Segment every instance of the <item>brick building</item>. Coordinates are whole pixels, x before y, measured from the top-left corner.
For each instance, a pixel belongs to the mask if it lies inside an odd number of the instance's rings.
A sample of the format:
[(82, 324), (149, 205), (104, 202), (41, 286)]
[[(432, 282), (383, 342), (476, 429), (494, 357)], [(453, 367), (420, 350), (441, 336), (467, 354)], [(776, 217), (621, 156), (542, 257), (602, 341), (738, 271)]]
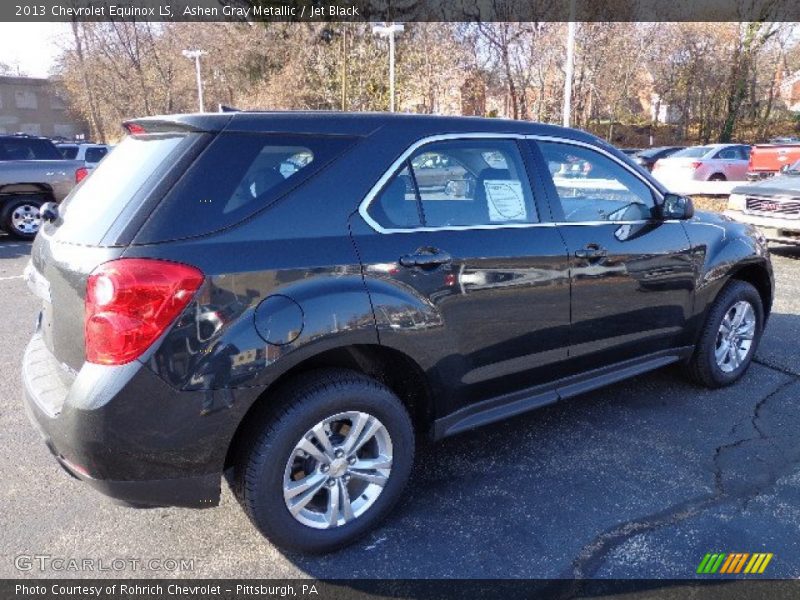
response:
[(0, 76), (0, 134), (24, 133), (49, 137), (59, 137), (70, 139), (86, 135), (88, 127), (69, 114), (63, 98), (57, 91), (57, 87), (50, 79), (10, 76)]

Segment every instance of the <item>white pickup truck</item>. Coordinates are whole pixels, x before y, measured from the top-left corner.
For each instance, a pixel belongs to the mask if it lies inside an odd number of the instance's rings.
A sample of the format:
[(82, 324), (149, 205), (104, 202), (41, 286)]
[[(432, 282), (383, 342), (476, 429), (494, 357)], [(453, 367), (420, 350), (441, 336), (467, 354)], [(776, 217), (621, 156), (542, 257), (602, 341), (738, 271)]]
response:
[(45, 138), (17, 135), (1, 135), (0, 140), (0, 229), (19, 239), (32, 239), (38, 231), (40, 224), (39, 207), (46, 202), (61, 202), (69, 193), (89, 172), (83, 161), (64, 159), (51, 141)]

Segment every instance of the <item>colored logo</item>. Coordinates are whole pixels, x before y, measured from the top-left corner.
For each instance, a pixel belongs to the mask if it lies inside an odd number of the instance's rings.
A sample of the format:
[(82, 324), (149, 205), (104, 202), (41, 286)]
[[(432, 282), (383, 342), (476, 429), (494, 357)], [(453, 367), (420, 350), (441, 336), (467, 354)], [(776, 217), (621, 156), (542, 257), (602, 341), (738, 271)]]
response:
[(762, 574), (773, 557), (773, 553), (706, 553), (698, 567), (696, 573), (701, 574)]

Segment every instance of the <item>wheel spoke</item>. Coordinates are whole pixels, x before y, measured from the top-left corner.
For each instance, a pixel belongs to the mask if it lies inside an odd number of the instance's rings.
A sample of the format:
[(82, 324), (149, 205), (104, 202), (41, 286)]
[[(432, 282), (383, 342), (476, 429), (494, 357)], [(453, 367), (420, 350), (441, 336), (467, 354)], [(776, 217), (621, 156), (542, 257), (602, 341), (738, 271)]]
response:
[(328, 506), (325, 517), (328, 527), (335, 527), (338, 523), (340, 508), (340, 487), (338, 484), (328, 488)]
[(284, 497), (287, 499), (291, 499), (311, 488), (316, 487), (318, 492), (319, 484), (324, 482), (328, 479), (323, 473), (315, 472), (303, 478), (288, 485), (284, 490)]
[(733, 318), (731, 321), (731, 329), (737, 330), (741, 325), (745, 315), (745, 310), (741, 303), (737, 303), (733, 308), (735, 313)]
[(362, 431), (370, 418), (369, 416), (363, 413), (358, 413), (351, 423), (351, 427), (342, 445), (342, 447), (346, 455), (349, 455), (357, 442)]
[(382, 487), (386, 484), (388, 477), (378, 472), (364, 472), (350, 468), (349, 472), (352, 477), (378, 485)]
[(290, 511), (293, 515), (297, 515), (324, 486), (328, 478), (322, 476), (316, 479), (314, 484), (306, 489), (306, 491), (301, 493), (293, 502), (290, 502), (291, 498), (287, 499), (287, 505)]
[(312, 441), (307, 438), (303, 438), (298, 444), (296, 448), (304, 451), (320, 463), (330, 463), (330, 458), (323, 453)]
[(351, 521), (355, 518), (353, 512), (352, 505), (347, 485), (341, 478), (338, 482), (338, 489), (341, 496), (341, 503), (342, 515), (345, 522)]
[(350, 470), (355, 469), (361, 471), (366, 471), (380, 469), (390, 469), (392, 466), (392, 458), (388, 456), (382, 455), (376, 458), (364, 459), (357, 460), (350, 468)]
[(729, 350), (730, 346), (729, 342), (723, 338), (718, 346), (715, 351), (715, 356), (717, 363), (721, 365), (724, 362)]
[(322, 446), (324, 451), (328, 456), (332, 458), (334, 454), (334, 450), (331, 444), (329, 437), (325, 431), (323, 423), (318, 423), (312, 430), (313, 433)]
[(739, 355), (738, 350), (733, 344), (729, 344), (728, 357), (729, 361), (732, 366), (734, 370), (739, 366)]
[(372, 418), (368, 418), (368, 423), (364, 430), (351, 450), (351, 454), (359, 451), (368, 441), (374, 437), (383, 426), (377, 419)]

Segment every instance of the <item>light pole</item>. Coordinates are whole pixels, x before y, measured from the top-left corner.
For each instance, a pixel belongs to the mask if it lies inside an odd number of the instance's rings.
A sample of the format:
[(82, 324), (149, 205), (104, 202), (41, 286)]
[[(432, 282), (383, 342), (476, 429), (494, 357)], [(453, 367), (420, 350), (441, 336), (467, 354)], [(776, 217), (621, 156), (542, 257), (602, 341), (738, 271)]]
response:
[(576, 30), (575, 15), (575, 0), (571, 0), (568, 28), (567, 47), (567, 51), (565, 69), (565, 75), (564, 96), (562, 122), (564, 127), (569, 127), (571, 118), (571, 101), (573, 77), (575, 37)]
[(395, 34), (404, 31), (404, 24), (384, 23), (381, 25), (375, 25), (372, 29), (373, 33), (383, 37), (388, 37), (389, 41), (389, 68), (390, 90), (390, 112), (395, 112)]
[(204, 112), (203, 89), (200, 65), (200, 57), (208, 53), (198, 49), (192, 50), (183, 50), (182, 54), (186, 57), (195, 61), (196, 80), (198, 93), (198, 98), (199, 112)]

